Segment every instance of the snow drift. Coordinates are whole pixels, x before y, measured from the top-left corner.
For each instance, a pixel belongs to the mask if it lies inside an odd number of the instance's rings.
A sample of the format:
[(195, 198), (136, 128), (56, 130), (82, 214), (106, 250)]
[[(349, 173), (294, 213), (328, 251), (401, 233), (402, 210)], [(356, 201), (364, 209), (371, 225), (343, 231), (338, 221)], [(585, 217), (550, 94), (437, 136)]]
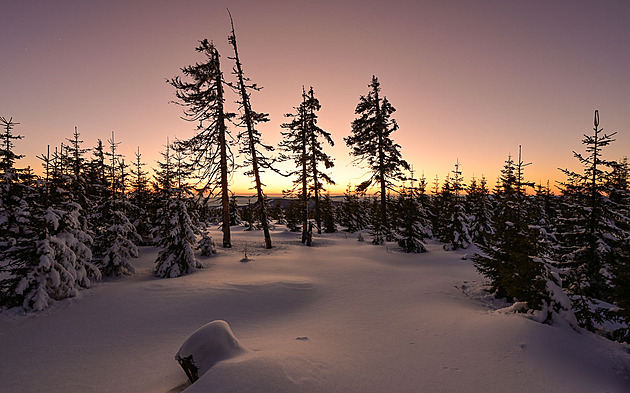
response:
[[(566, 393), (630, 393), (630, 347), (563, 324), (543, 325), (522, 314), (496, 312), (510, 305), (491, 298), (483, 289), (483, 281), (470, 260), (460, 258), (477, 250), (444, 251), (440, 243), (428, 242), (426, 254), (406, 254), (392, 242), (383, 247), (356, 241), (356, 234), (334, 233), (314, 237), (314, 247), (303, 247), (298, 235), (279, 226), (273, 233), (274, 249), (264, 250), (261, 231), (241, 232), (235, 226), (232, 249), (221, 249), (212, 257), (197, 257), (207, 268), (173, 279), (158, 279), (152, 275), (158, 248), (142, 247), (140, 258), (132, 260), (136, 275), (103, 281), (73, 298), (58, 302), (44, 311), (25, 315), (7, 312), (0, 314), (0, 393), (158, 393), (283, 392), (294, 393), (345, 392), (369, 393), (448, 392), (520, 393), (543, 392)], [(223, 355), (210, 359), (192, 385), (173, 357), (179, 347), (183, 358), (192, 354), (182, 343), (199, 327), (216, 320), (228, 321), (238, 338), (239, 347), (230, 346), (232, 335), (222, 323), (213, 323), (211, 340)], [(238, 263), (246, 249), (252, 263)]]
[(190, 381), (194, 382), (214, 365), (219, 361), (231, 358), (243, 353), (245, 349), (234, 335), (230, 327), (227, 322), (220, 320), (215, 320), (203, 326), (193, 333), (182, 345), (175, 357), (184, 370)]

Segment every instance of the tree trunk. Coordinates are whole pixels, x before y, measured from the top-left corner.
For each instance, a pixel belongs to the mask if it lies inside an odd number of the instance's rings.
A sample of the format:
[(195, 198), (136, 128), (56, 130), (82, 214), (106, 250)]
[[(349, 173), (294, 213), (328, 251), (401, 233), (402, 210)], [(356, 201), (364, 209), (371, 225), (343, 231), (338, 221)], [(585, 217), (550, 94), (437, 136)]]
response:
[(223, 238), (222, 244), (224, 248), (231, 248), (230, 215), (230, 209), (228, 183), (227, 145), (226, 136), (225, 116), (223, 106), (224, 101), (223, 96), (222, 74), (220, 70), (219, 56), (218, 51), (214, 48), (213, 55), (213, 61), (215, 61), (217, 66), (217, 73), (215, 83), (217, 86), (218, 117), (220, 152), (221, 190), (223, 217), (222, 215), (223, 222), (222, 226)]
[(308, 236), (308, 193), (307, 170), (307, 126), (305, 105), (306, 99), (306, 95), (303, 88), (303, 101), (300, 107), (300, 116), (302, 120), (302, 141), (301, 139), (302, 147), (302, 152), (301, 156), (302, 164), (302, 237), (301, 239), (302, 243), (306, 243)]
[(387, 214), (386, 207), (387, 203), (386, 192), (385, 169), (385, 158), (383, 148), (384, 141), (383, 140), (383, 134), (385, 129), (385, 125), (383, 122), (380, 105), (380, 99), (378, 93), (378, 89), (375, 89), (375, 94), (377, 114), (378, 137), (379, 163), (379, 167), (380, 185), (381, 193), (380, 197), (381, 201), (381, 225), (384, 231), (388, 228), (387, 221)]
[(272, 244), (269, 229), (266, 208), (265, 198), (262, 189), (262, 185), (259, 172), (256, 147), (254, 141), (254, 127), (251, 106), (244, 82), (243, 72), (238, 53), (235, 33), (231, 16), (232, 28), (232, 37), (231, 42), (234, 50), (237, 75), (238, 76), (239, 86), (248, 134), (250, 154), (251, 153), (252, 169), (255, 179), (255, 185), (257, 193), (259, 212), (265, 240), (265, 247), (268, 249), (272, 248)]

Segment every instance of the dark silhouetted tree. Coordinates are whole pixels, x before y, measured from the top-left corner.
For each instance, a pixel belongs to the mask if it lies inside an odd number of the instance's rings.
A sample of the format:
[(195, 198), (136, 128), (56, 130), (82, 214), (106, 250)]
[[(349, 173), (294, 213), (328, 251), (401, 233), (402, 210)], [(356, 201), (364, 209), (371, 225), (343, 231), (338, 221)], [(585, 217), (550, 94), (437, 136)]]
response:
[(137, 246), (142, 240), (138, 234), (135, 227), (130, 221), (126, 213), (133, 209), (124, 192), (125, 167), (122, 162), (123, 158), (117, 151), (120, 142), (116, 142), (112, 131), (112, 138), (108, 141), (111, 149), (103, 154), (110, 161), (105, 168), (106, 177), (109, 187), (108, 198), (99, 204), (96, 208), (94, 214), (90, 217), (93, 223), (95, 235), (93, 252), (96, 263), (104, 275), (113, 276), (128, 275), (136, 272), (130, 262), (130, 258), (137, 258), (139, 254)]
[(349, 184), (338, 210), (338, 220), (340, 225), (346, 228), (347, 232), (355, 232), (368, 228), (370, 206), (369, 201), (360, 198), (364, 195), (362, 194), (358, 194)]
[(323, 196), (321, 203), (321, 213), (322, 225), (325, 233), (333, 233), (337, 231), (336, 221), (337, 215), (336, 208), (329, 193), (328, 193)]
[(494, 234), (494, 229), (492, 225), (492, 216), (493, 210), (486, 178), (483, 175), (479, 182), (473, 177), (467, 189), (466, 200), (466, 209), (469, 213), (471, 220), (470, 235), (474, 243), (482, 245), (486, 243), (486, 236)]
[(325, 153), (322, 145), (322, 141), (331, 146), (335, 146), (330, 133), (325, 131), (318, 126), (318, 117), (317, 113), (321, 108), (320, 102), (314, 95), (313, 88), (310, 87), (306, 99), (305, 104), (307, 135), (309, 169), (312, 179), (312, 183), (310, 187), (313, 192), (313, 197), (315, 208), (315, 221), (317, 225), (318, 233), (321, 233), (322, 221), (322, 210), (320, 206), (320, 195), (322, 191), (326, 191), (322, 184), (327, 184), (334, 185), (335, 183), (330, 176), (324, 170), (332, 168), (334, 164), (332, 157)]
[(515, 301), (524, 302), (523, 310), (539, 310), (539, 321), (549, 323), (560, 318), (575, 326), (575, 317), (571, 311), (571, 302), (562, 290), (561, 278), (555, 273), (547, 245), (539, 241), (538, 227), (529, 225), (526, 190), (534, 184), (524, 180), (524, 168), (528, 165), (522, 161), (519, 146), (519, 157), (516, 163), (509, 157), (502, 172), (498, 191), (501, 192), (495, 219), (496, 233), (487, 237), (487, 245), (480, 245), (484, 255), (477, 254), (473, 258), (476, 267), (480, 273), (490, 279), (491, 290), (497, 297)]
[(628, 263), (627, 250), (623, 251), (628, 234), (619, 225), (621, 216), (610, 198), (610, 179), (616, 163), (604, 159), (602, 152), (603, 148), (614, 142), (613, 138), (616, 133), (604, 134), (603, 129), (599, 128), (599, 112), (595, 110), (593, 135), (584, 135), (582, 142), (586, 147), (586, 155), (573, 152), (584, 169), (581, 173), (561, 168), (568, 180), (559, 184), (563, 195), (563, 204), (560, 222), (561, 227), (557, 235), (562, 245), (560, 258), (568, 272), (569, 282), (568, 289), (571, 293), (579, 323), (588, 330), (594, 330), (596, 324), (603, 322), (604, 310), (597, 306), (599, 300), (613, 301), (611, 279), (614, 275), (615, 265)]
[(464, 198), (460, 194), (466, 187), (463, 182), (462, 173), (459, 169), (460, 165), (458, 160), (455, 165), (455, 169), (452, 171), (453, 177), (444, 184), (449, 187), (443, 189), (444, 197), (441, 214), (444, 215), (443, 228), (441, 233), (440, 240), (445, 243), (444, 248), (448, 250), (464, 249), (468, 248), (472, 241), (470, 234), (470, 219), (464, 207)]
[(182, 73), (188, 80), (184, 81), (179, 76), (167, 81), (176, 88), (177, 103), (186, 107), (184, 111), (184, 119), (198, 124), (196, 135), (190, 139), (181, 141), (181, 145), (185, 147), (192, 158), (191, 164), (196, 171), (199, 178), (197, 189), (200, 197), (209, 197), (215, 194), (216, 190), (220, 188), (222, 207), (222, 216), (223, 248), (231, 248), (230, 217), (230, 210), (228, 181), (234, 166), (234, 158), (228, 141), (229, 131), (226, 126), (226, 121), (235, 115), (224, 111), (224, 101), (223, 76), (220, 66), (220, 57), (215, 45), (204, 38), (195, 50), (204, 56), (204, 61), (181, 69)]
[(11, 183), (17, 180), (17, 174), (14, 165), (15, 161), (25, 157), (14, 153), (14, 141), (22, 139), (23, 136), (14, 134), (13, 131), (14, 127), (20, 123), (13, 122), (12, 118), (7, 119), (3, 117), (0, 117), (0, 125), (3, 129), (2, 138), (2, 144), (0, 148), (0, 173), (2, 176), (2, 181), (7, 184)]
[(320, 168), (320, 164), (326, 169), (332, 168), (333, 164), (332, 158), (323, 151), (321, 138), (332, 146), (334, 143), (329, 133), (317, 126), (317, 112), (321, 107), (311, 87), (307, 94), (303, 88), (301, 104), (295, 108), (295, 113), (289, 113), (284, 116), (291, 118), (290, 122), (282, 124), (281, 127), (290, 130), (282, 133), (285, 139), (281, 142), (281, 146), (286, 153), (283, 158), (293, 160), (297, 168), (288, 175), (298, 176), (294, 181), (294, 192), (296, 187), (301, 186), (302, 205), (302, 241), (306, 242), (308, 231), (308, 201), (312, 195), (315, 207), (315, 219), (317, 224), (318, 232), (321, 233), (321, 226), (322, 222), (320, 204), (320, 193), (324, 190), (323, 183), (334, 184), (333, 180)]
[(399, 246), (407, 253), (421, 253), (427, 251), (423, 243), (423, 239), (428, 236), (428, 231), (426, 227), (426, 222), (422, 216), (423, 208), (419, 203), (417, 192), (412, 183), (411, 187), (403, 187), (395, 203), (394, 223), (396, 223), (396, 240)]
[(260, 87), (252, 83), (245, 77), (239, 55), (233, 21), (230, 13), (232, 30), (228, 40), (234, 51), (234, 57), (230, 58), (236, 62), (232, 72), (237, 78), (237, 82), (232, 86), (240, 97), (239, 103), (241, 115), (237, 117), (237, 126), (245, 127), (244, 131), (240, 132), (237, 137), (241, 145), (239, 152), (245, 155), (244, 166), (252, 168), (245, 173), (253, 177), (257, 196), (257, 207), (267, 249), (272, 248), (272, 245), (267, 214), (267, 205), (260, 173), (266, 169), (277, 170), (273, 167), (274, 161), (265, 155), (265, 152), (273, 151), (273, 147), (264, 144), (261, 139), (261, 134), (256, 128), (257, 123), (269, 121), (268, 114), (256, 112), (252, 109), (250, 98), (250, 90), (259, 91)]
[(380, 222), (385, 231), (388, 227), (387, 214), (387, 189), (393, 190), (394, 181), (403, 179), (403, 170), (410, 170), (409, 164), (402, 158), (399, 145), (393, 142), (391, 134), (398, 129), (397, 122), (390, 116), (396, 111), (386, 98), (380, 96), (380, 83), (374, 75), (369, 86), (371, 90), (366, 96), (361, 96), (354, 113), (360, 116), (352, 122), (352, 135), (344, 138), (346, 145), (352, 149), (351, 154), (355, 157), (357, 163), (367, 162), (367, 167), (371, 173), (369, 179), (363, 182), (357, 187), (359, 191), (365, 190), (374, 184), (379, 184), (380, 200)]

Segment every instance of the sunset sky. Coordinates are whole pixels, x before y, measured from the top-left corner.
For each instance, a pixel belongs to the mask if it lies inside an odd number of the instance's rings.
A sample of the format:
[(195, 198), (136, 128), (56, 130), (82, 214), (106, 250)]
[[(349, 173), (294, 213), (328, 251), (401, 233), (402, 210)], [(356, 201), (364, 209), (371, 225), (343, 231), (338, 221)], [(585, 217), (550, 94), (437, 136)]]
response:
[[(582, 134), (592, 132), (594, 109), (600, 110), (601, 125), (607, 133), (617, 131), (617, 141), (604, 151), (607, 158), (616, 160), (630, 153), (630, 2), (624, 0), (510, 1), (503, 0), (387, 1), (222, 1), (172, 0), (168, 1), (2, 0), (0, 30), (0, 115), (21, 123), (15, 130), (26, 138), (17, 142), (16, 152), (27, 155), (17, 166), (41, 167), (35, 156), (71, 137), (76, 125), (87, 147), (93, 147), (98, 137), (106, 141), (114, 130), (128, 162), (139, 145), (146, 163), (153, 166), (168, 137), (184, 139), (193, 135), (194, 125), (180, 119), (182, 108), (172, 104), (174, 89), (164, 81), (181, 73), (180, 68), (201, 59), (193, 49), (203, 37), (215, 42), (222, 56), (222, 68), (230, 81), (231, 51), (227, 39), (230, 29), (227, 6), (233, 14), (245, 74), (264, 89), (251, 97), (254, 110), (270, 113), (271, 121), (259, 127), (266, 142), (275, 146), (281, 140), (280, 125), (299, 102), (302, 85), (312, 86), (322, 105), (319, 126), (332, 133), (336, 146), (328, 151), (336, 158), (332, 176), (338, 185), (330, 190), (341, 194), (349, 183), (358, 184), (366, 170), (354, 167), (343, 138), (348, 136), (359, 96), (367, 93), (372, 74), (381, 80), (382, 92), (397, 110), (394, 116), (401, 128), (392, 136), (402, 147), (402, 155), (431, 183), (437, 174), (442, 180), (458, 159), (465, 178), (486, 176), (492, 187), (506, 158), (522, 145), (525, 161), (534, 163), (526, 170), (526, 177), (535, 182), (562, 179), (558, 167), (580, 168), (571, 151), (583, 151)], [(267, 173), (262, 176), (270, 194), (290, 187), (291, 180)], [(231, 189), (244, 194), (251, 181), (236, 174)], [(236, 110), (233, 93), (228, 94), (227, 110)]]

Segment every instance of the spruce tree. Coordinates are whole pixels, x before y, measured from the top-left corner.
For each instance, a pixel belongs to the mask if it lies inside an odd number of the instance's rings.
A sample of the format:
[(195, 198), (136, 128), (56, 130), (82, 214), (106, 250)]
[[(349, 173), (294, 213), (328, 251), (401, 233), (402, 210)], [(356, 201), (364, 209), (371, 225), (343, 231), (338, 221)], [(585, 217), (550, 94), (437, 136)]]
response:
[(323, 196), (321, 203), (321, 215), (322, 225), (325, 233), (333, 233), (337, 231), (336, 220), (337, 215), (335, 206), (329, 193), (328, 193)]
[(241, 214), (242, 219), (247, 225), (246, 231), (251, 231), (255, 229), (255, 223), (259, 220), (258, 213), (255, 205), (251, 201), (251, 197), (248, 197), (248, 202), (246, 206), (242, 209)]
[(614, 220), (621, 231), (619, 235), (621, 242), (617, 242), (614, 251), (617, 256), (617, 260), (612, 267), (612, 278), (611, 283), (613, 287), (612, 296), (613, 303), (617, 306), (610, 313), (609, 318), (620, 322), (623, 326), (610, 333), (613, 339), (622, 342), (630, 342), (630, 286), (626, 283), (630, 282), (630, 202), (629, 171), (627, 157), (624, 158), (615, 163), (608, 187), (609, 198), (615, 213)]
[(281, 127), (290, 130), (282, 133), (284, 139), (280, 144), (285, 153), (282, 158), (293, 160), (297, 168), (288, 174), (298, 176), (294, 181), (294, 186), (291, 191), (295, 191), (297, 187), (301, 187), (302, 211), (302, 242), (306, 241), (308, 230), (308, 201), (311, 197), (311, 191), (315, 207), (315, 219), (317, 224), (318, 232), (321, 233), (321, 223), (320, 194), (324, 189), (322, 183), (334, 184), (330, 176), (323, 172), (319, 166), (320, 162), (327, 169), (333, 166), (332, 158), (324, 152), (320, 141), (320, 137), (330, 144), (334, 145), (329, 133), (317, 126), (317, 111), (322, 107), (314, 95), (312, 86), (308, 93), (302, 90), (302, 101), (299, 106), (295, 108), (295, 113), (284, 114), (292, 119), (290, 122), (282, 124)]
[(433, 223), (433, 234), (440, 242), (449, 243), (452, 237), (452, 232), (449, 232), (449, 220), (451, 217), (451, 208), (454, 204), (453, 200), (454, 196), (450, 174), (446, 174), (443, 182), (440, 187), (437, 175), (434, 184), (434, 190), (439, 189), (433, 196), (431, 207)]
[[(67, 162), (70, 176), (69, 191), (72, 195), (72, 200), (78, 203), (84, 212), (88, 212), (92, 209), (94, 205), (88, 190), (88, 163), (85, 155), (91, 150), (82, 147), (83, 140), (80, 139), (80, 134), (75, 126), (72, 138), (65, 139), (70, 143), (67, 147)], [(81, 215), (82, 219), (87, 219), (87, 216)], [(88, 225), (87, 222), (83, 225)]]
[(270, 209), (269, 213), (270, 219), (273, 219), (277, 225), (286, 225), (285, 213), (283, 207), (282, 208), (283, 202), (283, 200), (276, 200), (273, 207)]
[(158, 209), (157, 218), (158, 222), (154, 236), (154, 244), (160, 248), (155, 264), (154, 274), (158, 277), (165, 278), (174, 278), (188, 273), (194, 269), (204, 267), (196, 259), (194, 253), (196, 239), (195, 235), (198, 231), (192, 221), (184, 198), (188, 195), (189, 185), (187, 180), (190, 173), (190, 169), (181, 149), (174, 148), (167, 142), (166, 151), (162, 153), (163, 161), (157, 162), (160, 168), (155, 174), (155, 186), (162, 197), (162, 208)]
[(529, 197), (529, 202), (528, 206), (529, 210), (528, 214), (531, 218), (531, 227), (539, 230), (539, 241), (547, 244), (555, 259), (558, 254), (558, 240), (556, 236), (559, 209), (559, 201), (557, 197), (553, 195), (548, 181), (546, 185), (538, 184), (535, 188), (535, 194)]
[(7, 307), (21, 306), (25, 310), (39, 311), (49, 306), (53, 300), (60, 300), (77, 295), (76, 274), (72, 259), (74, 255), (65, 244), (49, 232), (58, 230), (58, 223), (61, 217), (52, 209), (46, 209), (34, 203), (29, 203), (28, 221), (23, 223), (24, 232), (15, 238), (11, 247), (4, 250), (0, 256), (4, 262), (6, 274), (1, 282), (2, 293), (0, 304)]
[(346, 228), (346, 231), (353, 233), (367, 228), (368, 226), (370, 206), (369, 200), (365, 199), (361, 200), (362, 195), (351, 189), (349, 184), (344, 194), (344, 198), (339, 207), (338, 213), (340, 225)]
[[(14, 127), (20, 123), (14, 122), (12, 118), (8, 119), (0, 116), (0, 123), (3, 127), (2, 144), (0, 151), (0, 297), (0, 307), (12, 307), (24, 304), (25, 308), (32, 308), (31, 302), (24, 303), (25, 298), (32, 297), (28, 293), (22, 280), (29, 274), (36, 270), (40, 263), (38, 251), (39, 247), (40, 233), (43, 227), (40, 223), (34, 223), (34, 218), (44, 216), (40, 214), (33, 217), (35, 203), (37, 203), (35, 183), (31, 181), (26, 182), (19, 178), (20, 169), (15, 168), (15, 162), (25, 156), (16, 154), (14, 141), (22, 139), (23, 135), (14, 135)], [(48, 304), (46, 291), (39, 291), (35, 290), (42, 295), (41, 309)]]
[(202, 256), (211, 256), (216, 253), (216, 249), (214, 241), (208, 232), (204, 231), (202, 234), (202, 237), (197, 244), (196, 249), (199, 250)]
[(3, 129), (2, 138), (2, 143), (0, 147), (0, 172), (2, 176), (2, 180), (6, 185), (17, 180), (17, 174), (14, 165), (15, 161), (24, 157), (23, 155), (19, 155), (14, 152), (14, 141), (22, 139), (23, 136), (14, 134), (13, 130), (15, 126), (20, 124), (13, 121), (12, 117), (7, 120), (5, 117), (0, 117), (0, 125)]
[(124, 193), (125, 185), (125, 167), (122, 163), (123, 157), (117, 151), (119, 143), (115, 141), (114, 133), (112, 131), (112, 138), (108, 141), (110, 149), (102, 154), (108, 164), (104, 169), (108, 186), (107, 193), (107, 198), (96, 207), (94, 214), (90, 217), (93, 223), (95, 233), (93, 254), (96, 262), (103, 274), (109, 276), (129, 275), (136, 272), (130, 262), (131, 258), (137, 258), (139, 254), (137, 246), (142, 240), (138, 234), (135, 227), (130, 221), (126, 214), (133, 208)]
[(15, 135), (13, 129), (20, 123), (13, 122), (11, 117), (8, 121), (5, 117), (0, 117), (0, 125), (4, 128), (2, 136), (2, 145), (0, 149), (0, 242), (1, 248), (10, 247), (13, 237), (22, 231), (21, 227), (22, 217), (27, 214), (25, 196), (32, 192), (31, 187), (20, 178), (21, 170), (15, 167), (15, 162), (25, 156), (16, 154), (14, 150), (14, 141), (22, 139), (23, 135)]
[[(85, 221), (81, 219), (81, 206), (74, 202), (69, 190), (70, 176), (64, 172), (64, 149), (51, 160), (49, 153), (45, 157), (46, 180), (38, 184), (29, 171), (15, 170), (13, 163), (20, 157), (12, 152), (13, 143), (6, 143), (1, 155), (3, 164), (3, 181), (0, 185), (0, 230), (2, 237), (0, 244), (0, 307), (20, 306), (26, 310), (38, 311), (50, 305), (51, 301), (76, 296), (80, 287), (88, 287), (92, 279), (100, 279), (100, 272), (90, 263), (91, 253), (89, 246), (92, 240), (85, 231)], [(19, 138), (12, 138), (10, 126), (12, 122), (8, 121), (6, 125), (5, 141)]]
[(474, 243), (480, 245), (486, 245), (486, 238), (495, 233), (492, 222), (492, 205), (486, 179), (482, 176), (479, 182), (473, 177), (467, 189), (466, 200), (466, 208), (469, 213), (471, 220), (470, 234)]
[(80, 139), (80, 134), (77, 127), (75, 127), (73, 137), (65, 139), (70, 143), (68, 146), (68, 150), (70, 153), (69, 158), (69, 162), (72, 174), (76, 179), (80, 178), (83, 173), (85, 169), (86, 164), (85, 155), (89, 150), (80, 146), (84, 141)]
[(428, 239), (433, 238), (433, 228), (432, 215), (430, 210), (431, 202), (429, 195), (427, 195), (427, 182), (423, 172), (416, 187), (412, 185), (411, 190), (414, 192), (420, 223), (423, 229), (423, 239)]
[(83, 187), (75, 185), (81, 182), (81, 170), (77, 166), (69, 165), (77, 155), (72, 154), (72, 150), (62, 148), (55, 154), (51, 160), (49, 156), (41, 157), (46, 173), (46, 180), (39, 184), (40, 197), (39, 201), (51, 224), (45, 229), (50, 238), (50, 245), (54, 251), (52, 256), (56, 264), (63, 267), (73, 279), (75, 283), (70, 283), (69, 292), (74, 296), (78, 287), (88, 288), (91, 284), (91, 280), (100, 279), (102, 275), (92, 260), (93, 256), (91, 249), (93, 241), (88, 228), (85, 210), (81, 204), (75, 201), (86, 201), (83, 195), (76, 195), (73, 191), (81, 192)]
[(526, 303), (525, 309), (538, 311), (540, 322), (549, 323), (561, 319), (575, 325), (575, 317), (571, 311), (571, 302), (562, 290), (561, 277), (556, 273), (546, 244), (540, 242), (538, 229), (530, 225), (527, 206), (526, 189), (534, 184), (524, 180), (524, 170), (527, 164), (522, 161), (519, 146), (519, 157), (516, 163), (509, 157), (505, 164), (497, 191), (501, 193), (495, 219), (496, 233), (487, 237), (487, 245), (479, 245), (484, 254), (472, 257), (476, 267), (480, 273), (490, 279), (491, 290), (497, 297)]
[(441, 214), (445, 215), (440, 241), (445, 242), (444, 248), (448, 250), (467, 249), (472, 242), (469, 229), (470, 225), (470, 219), (463, 205), (463, 197), (459, 194), (466, 188), (463, 182), (462, 173), (459, 168), (459, 160), (455, 165), (455, 169), (452, 171), (453, 175), (452, 179), (447, 179), (445, 183), (446, 188), (443, 189), (443, 195), (444, 199)]
[(241, 225), (242, 221), (239, 211), (238, 203), (236, 197), (236, 195), (232, 194), (230, 198), (230, 226), (232, 226)]
[(154, 273), (157, 277), (168, 278), (178, 277), (188, 273), (196, 268), (201, 268), (204, 266), (197, 261), (194, 254), (195, 236), (193, 225), (188, 214), (185, 203), (178, 197), (171, 197), (161, 212), (161, 224), (159, 232), (154, 241), (161, 249), (156, 260), (156, 265)]
[(372, 237), (372, 244), (381, 245), (385, 243), (386, 238), (390, 231), (386, 230), (384, 226), (384, 222), (382, 221), (383, 215), (381, 214), (383, 205), (379, 201), (376, 197), (369, 199), (369, 224), (370, 234)]
[(307, 123), (306, 94), (303, 89), (302, 96), (302, 101), (298, 107), (295, 107), (295, 113), (291, 113), (285, 114), (285, 117), (293, 118), (290, 122), (281, 124), (281, 128), (288, 129), (288, 132), (281, 132), (284, 139), (280, 143), (280, 147), (285, 151), (282, 155), (282, 159), (287, 160), (293, 160), (296, 167), (293, 171), (289, 172), (288, 176), (295, 176), (293, 188), (284, 192), (289, 195), (295, 194), (297, 189), (300, 202), (302, 235), (301, 238), (302, 243), (306, 242), (308, 234), (308, 202), (310, 194), (308, 186), (309, 180), (308, 164), (309, 160), (307, 154), (309, 135), (309, 128)]
[(87, 162), (86, 175), (85, 173), (86, 193), (87, 197), (92, 207), (93, 208), (99, 205), (108, 198), (109, 194), (108, 189), (108, 183), (106, 175), (107, 169), (105, 154), (105, 148), (101, 139), (98, 139), (96, 145), (91, 149), (92, 155), (91, 159)]
[(597, 324), (602, 323), (605, 316), (604, 310), (596, 306), (599, 300), (614, 301), (613, 290), (616, 267), (628, 263), (628, 253), (624, 249), (629, 235), (619, 224), (627, 220), (611, 200), (610, 179), (615, 168), (615, 162), (604, 159), (603, 148), (614, 142), (615, 133), (605, 134), (599, 126), (599, 112), (595, 110), (593, 135), (584, 135), (582, 142), (586, 147), (586, 155), (574, 151), (574, 156), (583, 167), (582, 173), (564, 169), (560, 169), (567, 177), (567, 181), (560, 183), (563, 199), (563, 212), (560, 221), (561, 229), (557, 235), (563, 246), (560, 251), (560, 257), (568, 274), (569, 282), (568, 289), (571, 295), (580, 325), (590, 330), (594, 330)]
[(158, 193), (165, 200), (169, 198), (173, 194), (173, 190), (175, 182), (174, 177), (174, 162), (172, 152), (172, 147), (167, 137), (167, 143), (164, 151), (160, 152), (162, 159), (157, 161), (157, 168), (154, 168), (153, 185), (154, 192)]
[(379, 184), (380, 202), (380, 224), (386, 232), (388, 228), (387, 211), (387, 190), (393, 190), (395, 180), (403, 180), (403, 169), (410, 170), (409, 164), (402, 158), (399, 145), (394, 143), (390, 135), (398, 129), (396, 121), (390, 116), (396, 111), (386, 98), (380, 96), (380, 83), (374, 75), (370, 84), (370, 92), (365, 96), (361, 96), (354, 113), (360, 116), (352, 122), (352, 135), (344, 139), (347, 146), (351, 148), (351, 154), (356, 158), (355, 163), (365, 163), (371, 174), (369, 178), (356, 187), (361, 192), (366, 190), (374, 184)]
[(403, 188), (396, 202), (395, 215), (394, 222), (397, 223), (396, 238), (398, 244), (406, 253), (421, 253), (427, 251), (423, 243), (423, 239), (428, 236), (428, 231), (424, 224), (422, 215), (421, 214), (422, 206), (418, 204), (417, 191), (412, 185), (408, 188)]
[(230, 217), (230, 207), (228, 182), (234, 166), (234, 158), (228, 141), (231, 137), (225, 122), (235, 115), (224, 111), (224, 101), (223, 76), (220, 66), (220, 56), (214, 44), (205, 39), (200, 41), (196, 51), (204, 56), (204, 61), (181, 69), (182, 73), (189, 80), (185, 81), (178, 76), (168, 81), (177, 90), (176, 95), (180, 105), (185, 106), (184, 119), (198, 124), (195, 136), (187, 140), (181, 141), (181, 145), (192, 155), (192, 168), (197, 171), (199, 182), (197, 186), (198, 195), (208, 197), (216, 193), (220, 188), (222, 213), (223, 248), (231, 248)]
[(625, 240), (621, 244), (617, 251), (620, 257), (618, 262), (612, 267), (612, 279), (613, 291), (612, 296), (616, 307), (609, 311), (608, 319), (618, 322), (621, 326), (609, 333), (612, 339), (622, 342), (630, 343), (630, 287), (628, 284), (630, 281), (630, 236), (626, 236)]
[[(320, 195), (322, 191), (326, 191), (323, 185), (324, 183), (334, 185), (335, 183), (330, 176), (323, 171), (334, 166), (333, 158), (323, 151), (322, 140), (332, 147), (334, 144), (330, 133), (323, 130), (317, 125), (318, 119), (317, 113), (321, 108), (320, 102), (314, 95), (313, 87), (310, 87), (305, 103), (306, 124), (308, 132), (307, 136), (309, 169), (312, 179), (311, 189), (313, 192), (313, 196), (315, 211), (315, 221), (317, 225), (318, 234), (321, 234), (322, 220), (322, 209), (320, 205)], [(323, 168), (318, 165), (322, 164)]]
[(151, 204), (152, 199), (150, 194), (148, 172), (143, 169), (147, 165), (143, 162), (139, 146), (135, 154), (135, 159), (130, 170), (130, 190), (131, 188), (130, 201), (133, 207), (129, 214), (130, 220), (135, 227), (142, 240), (141, 245), (148, 245), (152, 243), (153, 221), (155, 214), (155, 207)]
[(180, 199), (185, 200), (193, 195), (192, 186), (190, 182), (194, 167), (190, 161), (186, 150), (178, 140), (173, 145), (173, 182), (174, 180), (173, 188), (174, 192)]
[(301, 200), (293, 198), (289, 200), (289, 201), (285, 216), (285, 218), (287, 229), (292, 232), (296, 232), (302, 227), (300, 226), (304, 224), (303, 219), (303, 204)]
[(106, 177), (111, 197), (113, 199), (117, 198), (120, 193), (124, 193), (124, 166), (121, 166), (121, 161), (124, 157), (118, 152), (118, 148), (121, 142), (116, 142), (115, 137), (115, 133), (112, 131), (111, 139), (107, 140), (109, 146), (109, 150), (104, 152), (105, 157), (107, 164)]

